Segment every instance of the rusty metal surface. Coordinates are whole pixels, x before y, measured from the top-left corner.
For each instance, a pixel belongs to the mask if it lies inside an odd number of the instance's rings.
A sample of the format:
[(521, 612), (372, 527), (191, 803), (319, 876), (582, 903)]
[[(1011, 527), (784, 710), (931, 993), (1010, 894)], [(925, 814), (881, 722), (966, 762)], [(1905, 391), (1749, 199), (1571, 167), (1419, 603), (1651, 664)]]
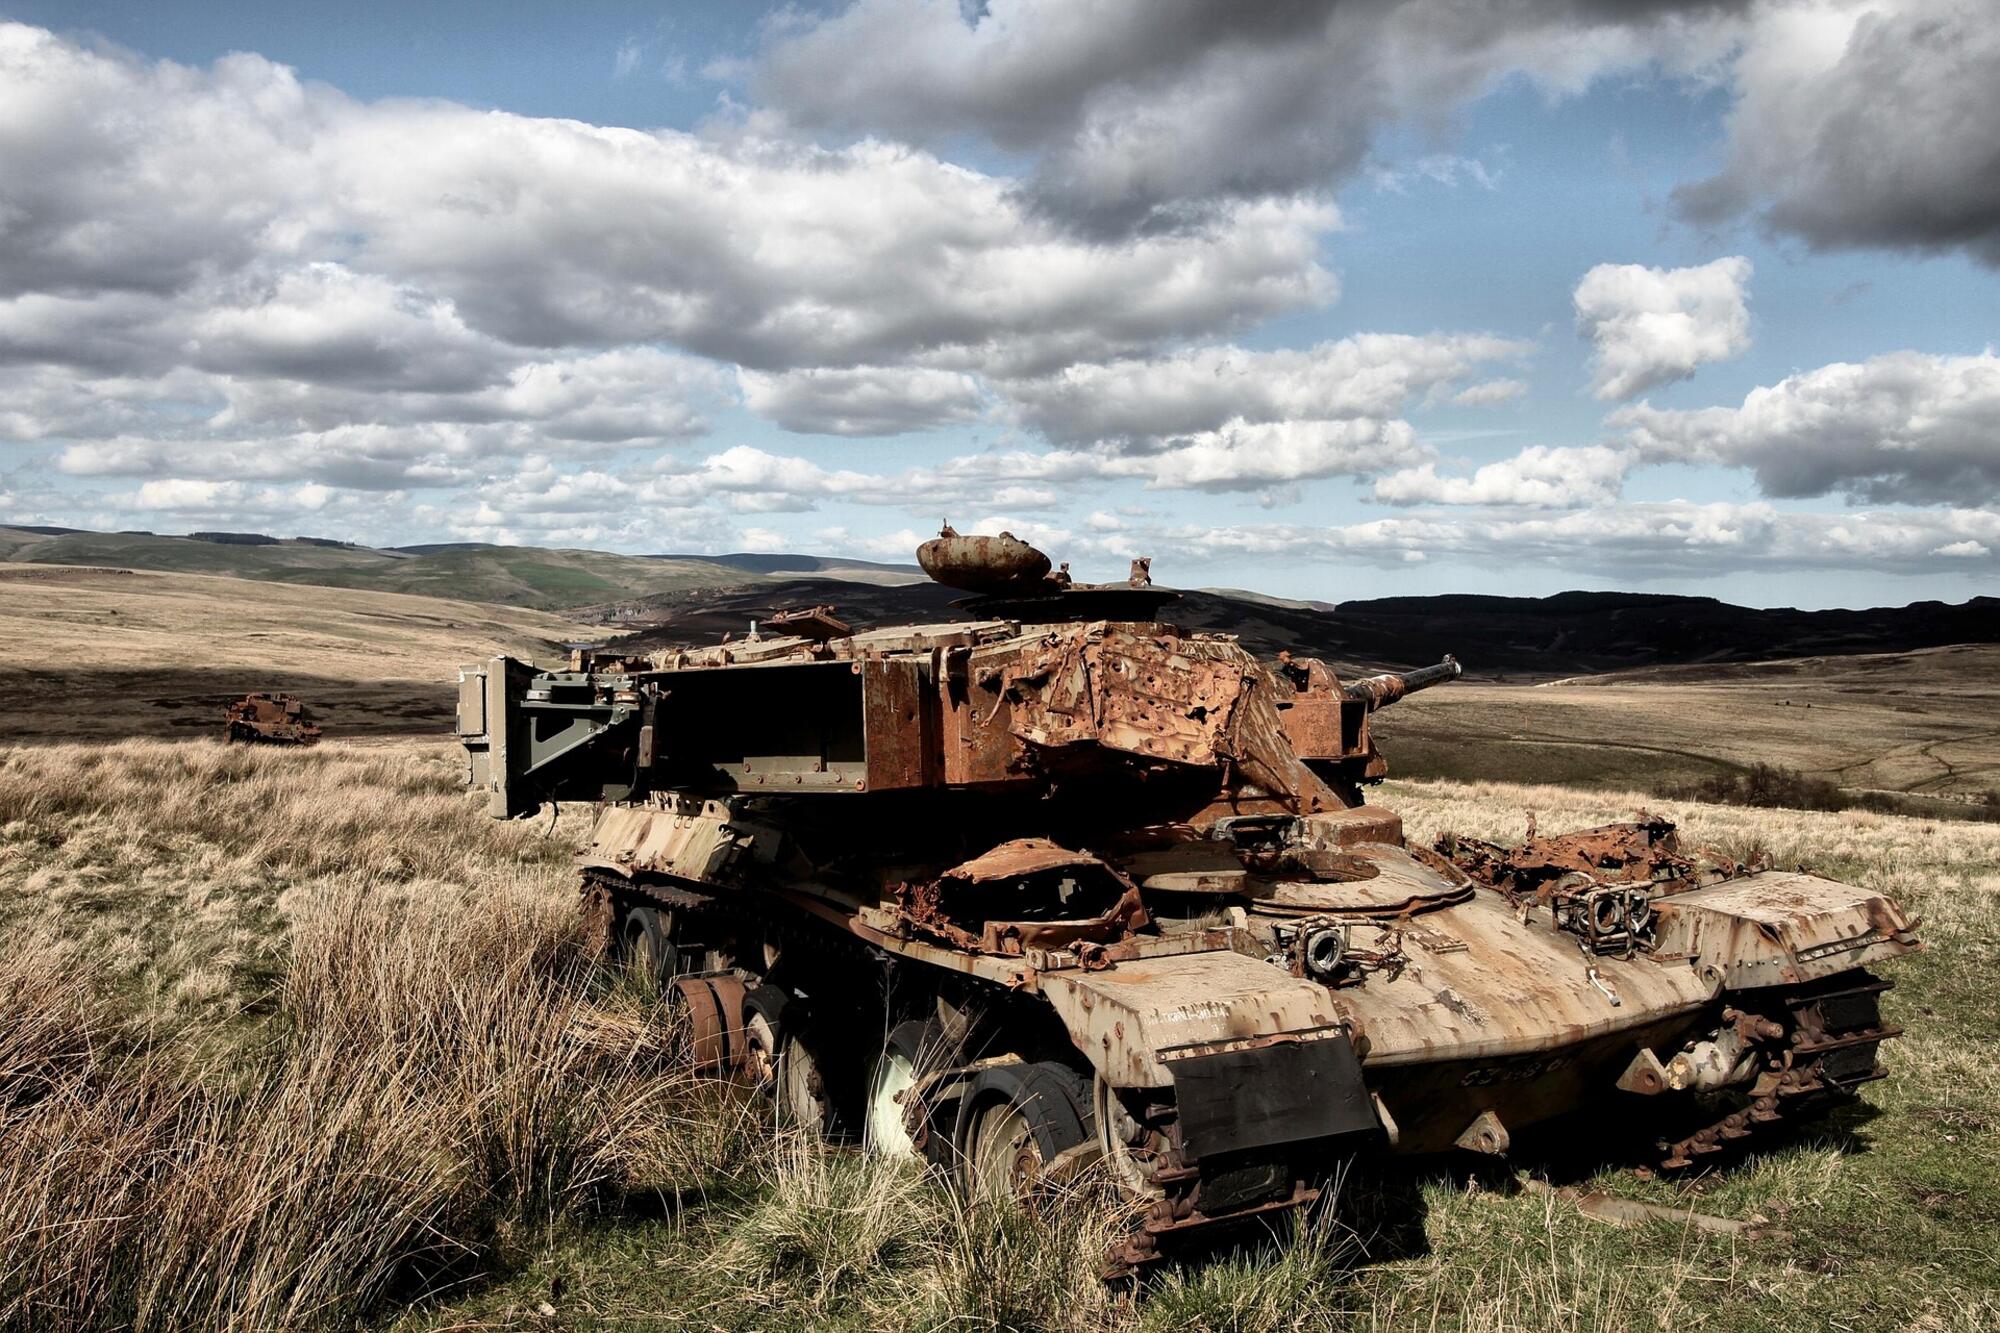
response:
[(1100, 867), (1102, 863), (1090, 854), (1065, 849), (1046, 839), (1024, 838), (1001, 844), (978, 856), (946, 871), (941, 878), (979, 883), (1057, 870)]
[(1029, 838), (1007, 842), (930, 880), (898, 884), (894, 895), (909, 928), (961, 948), (1005, 956), (1021, 956), (1032, 950), (1059, 950), (1087, 944), (1099, 947), (1088, 956), (1093, 964), (1109, 965), (1101, 947), (1121, 940), (1150, 923), (1138, 887), (1120, 871), (1092, 855), (1067, 850), (1045, 839)]
[(784, 610), (772, 615), (763, 622), (763, 632), (783, 636), (794, 636), (810, 642), (822, 642), (832, 639), (849, 637), (852, 633), (852, 625), (836, 616), (834, 606), (822, 604), (809, 607)]
[(1209, 952), (1120, 964), (1104, 971), (1051, 972), (1040, 979), (1041, 989), (1096, 1068), (1119, 1087), (1166, 1087), (1172, 1083), (1164, 1052), (1274, 1033), (1292, 1033), (1337, 1028), (1341, 1013), (1330, 990), (1314, 982), (1292, 978), (1256, 958), (1232, 952)]
[(685, 1008), (690, 1023), (692, 1062), (698, 1073), (728, 1074), (742, 1065), (746, 1051), (744, 1016), (745, 983), (738, 975), (723, 973), (676, 978), (672, 983), (679, 1003)]
[(658, 805), (612, 806), (603, 811), (579, 860), (584, 867), (608, 869), (627, 876), (653, 874), (680, 881), (712, 883), (726, 878), (729, 866), (741, 855), (755, 852), (756, 833), (732, 826), (726, 804), (671, 796)]
[(1439, 837), (1436, 848), (1477, 880), (1514, 898), (1529, 897), (1545, 900), (1548, 887), (1573, 874), (1585, 874), (1598, 881), (1651, 883), (1666, 880), (1692, 880), (1698, 871), (1695, 860), (1681, 854), (1675, 825), (1665, 820), (1647, 819), (1554, 836), (1531, 836), (1514, 848), (1448, 834)]
[(314, 722), (311, 711), (291, 694), (250, 693), (227, 706), (224, 718), (224, 740), (228, 743), (253, 743), (304, 746), (316, 744), (321, 738), (323, 730)]
[(1765, 871), (1657, 900), (1657, 956), (1663, 961), (1684, 963), (1734, 989), (1801, 984), (1838, 972), (1871, 966), (1906, 953), (1917, 946), (1912, 924), (1889, 898), (1874, 891), (1802, 873)]
[(1000, 592), (1038, 584), (1050, 573), (1051, 565), (1048, 556), (1005, 531), (997, 536), (962, 536), (946, 525), (938, 537), (922, 544), (917, 551), (918, 563), (932, 579), (947, 586), (973, 592)]
[(1396, 702), (1407, 695), (1456, 678), (1463, 672), (1455, 657), (1448, 655), (1439, 664), (1407, 673), (1385, 673), (1348, 682), (1342, 689), (1343, 698), (1364, 704), (1370, 712)]

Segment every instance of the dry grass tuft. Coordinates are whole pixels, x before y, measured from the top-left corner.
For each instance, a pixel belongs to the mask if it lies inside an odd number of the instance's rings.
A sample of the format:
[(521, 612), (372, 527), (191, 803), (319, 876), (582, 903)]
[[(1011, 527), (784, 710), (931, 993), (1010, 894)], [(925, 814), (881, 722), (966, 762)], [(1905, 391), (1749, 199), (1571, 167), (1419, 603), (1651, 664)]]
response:
[(472, 913), (441, 905), (403, 904), (391, 915), (358, 895), (319, 903), (301, 919), (272, 1041), (248, 1061), (202, 1068), (187, 1041), (138, 1042), (108, 1023), (81, 955), (51, 947), (46, 956), (66, 959), (52, 983), (38, 950), (11, 953), (0, 969), (0, 995), (28, 990), (55, 1001), (43, 1051), (10, 1041), (8, 1068), (44, 1071), (13, 1083), (0, 1133), (0, 1327), (263, 1328), (346, 1321), (473, 1276), (510, 1229), (593, 1211), (634, 1191), (699, 1179), (709, 1168), (671, 1128), (697, 1110), (664, 1029), (641, 1023), (625, 1043), (609, 1045), (583, 1016), (593, 1005), (593, 967), (576, 947), (570, 920), (547, 903), (503, 897)]

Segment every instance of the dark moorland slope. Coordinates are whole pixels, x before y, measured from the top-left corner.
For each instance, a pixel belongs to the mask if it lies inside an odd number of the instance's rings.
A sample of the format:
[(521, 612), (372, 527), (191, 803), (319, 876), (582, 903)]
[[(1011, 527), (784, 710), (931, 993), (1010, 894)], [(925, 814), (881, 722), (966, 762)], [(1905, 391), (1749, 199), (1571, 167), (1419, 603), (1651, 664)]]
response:
[[(2000, 598), (1977, 598), (1959, 606), (1927, 601), (1898, 608), (1816, 611), (1744, 608), (1708, 598), (1575, 591), (1541, 599), (1474, 596), (1411, 597), (1346, 602), (1331, 611), (1209, 591), (1189, 591), (1162, 611), (1162, 618), (1188, 629), (1236, 634), (1260, 653), (1284, 648), (1350, 665), (1406, 667), (1434, 662), (1447, 652), (1458, 655), (1473, 676), (1541, 678), (1674, 664), (1737, 662), (1838, 654), (1900, 652), (1949, 644), (2000, 642)], [(965, 595), (933, 584), (881, 587), (824, 579), (797, 579), (750, 588), (694, 591), (648, 600), (648, 614), (663, 621), (627, 642), (644, 647), (716, 642), (727, 632), (740, 637), (752, 622), (784, 607), (828, 603), (857, 628), (916, 621), (970, 619), (955, 603)]]

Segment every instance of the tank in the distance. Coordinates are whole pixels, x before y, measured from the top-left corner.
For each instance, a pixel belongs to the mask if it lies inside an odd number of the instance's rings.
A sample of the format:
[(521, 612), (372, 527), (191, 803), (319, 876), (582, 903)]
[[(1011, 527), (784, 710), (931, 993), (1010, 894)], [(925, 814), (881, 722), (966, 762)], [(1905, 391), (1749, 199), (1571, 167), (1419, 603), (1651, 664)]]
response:
[(795, 1125), (884, 1152), (924, 1155), (973, 1192), (1017, 1193), (1096, 1165), (1133, 1196), (1141, 1219), (1110, 1261), (1118, 1271), (1308, 1203), (1343, 1164), (1377, 1153), (1506, 1153), (1517, 1132), (1573, 1111), (1605, 1111), (1601, 1124), (1655, 1126), (1633, 1151), (1659, 1170), (1689, 1169), (1846, 1098), (1881, 1073), (1878, 965), (1916, 947), (1907, 919), (1883, 894), (1803, 873), (1732, 864), (1682, 849), (1670, 824), (1645, 821), (1502, 847), (1458, 838), (1412, 847), (1396, 814), (1364, 799), (1388, 769), (1371, 736), (1371, 713), (1459, 675), (1457, 662), (1351, 680), (1310, 656), (1259, 660), (1230, 636), (1182, 632), (1144, 566), (1123, 584), (1079, 585), (1010, 538), (926, 548), (981, 620), (854, 631), (824, 607), (794, 620), (800, 632), (540, 670), (503, 657), (462, 672), (458, 730), (495, 816), (522, 816), (555, 799), (603, 803), (581, 861), (583, 908), (607, 949), (686, 1004), (703, 1065), (757, 1085)]
[(309, 746), (321, 740), (322, 731), (306, 704), (289, 694), (253, 692), (229, 704), (225, 710), (223, 739), (227, 743)]

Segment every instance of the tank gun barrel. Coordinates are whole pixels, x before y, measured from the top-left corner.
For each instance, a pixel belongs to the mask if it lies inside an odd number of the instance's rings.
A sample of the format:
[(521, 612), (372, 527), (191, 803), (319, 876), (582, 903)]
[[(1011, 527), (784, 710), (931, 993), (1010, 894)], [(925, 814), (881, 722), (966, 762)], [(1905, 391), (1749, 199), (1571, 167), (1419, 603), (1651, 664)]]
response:
[(1454, 679), (1461, 674), (1461, 668), (1455, 656), (1447, 654), (1439, 664), (1406, 673), (1385, 673), (1355, 680), (1342, 685), (1342, 694), (1347, 699), (1366, 703), (1370, 712), (1391, 704), (1408, 694)]

